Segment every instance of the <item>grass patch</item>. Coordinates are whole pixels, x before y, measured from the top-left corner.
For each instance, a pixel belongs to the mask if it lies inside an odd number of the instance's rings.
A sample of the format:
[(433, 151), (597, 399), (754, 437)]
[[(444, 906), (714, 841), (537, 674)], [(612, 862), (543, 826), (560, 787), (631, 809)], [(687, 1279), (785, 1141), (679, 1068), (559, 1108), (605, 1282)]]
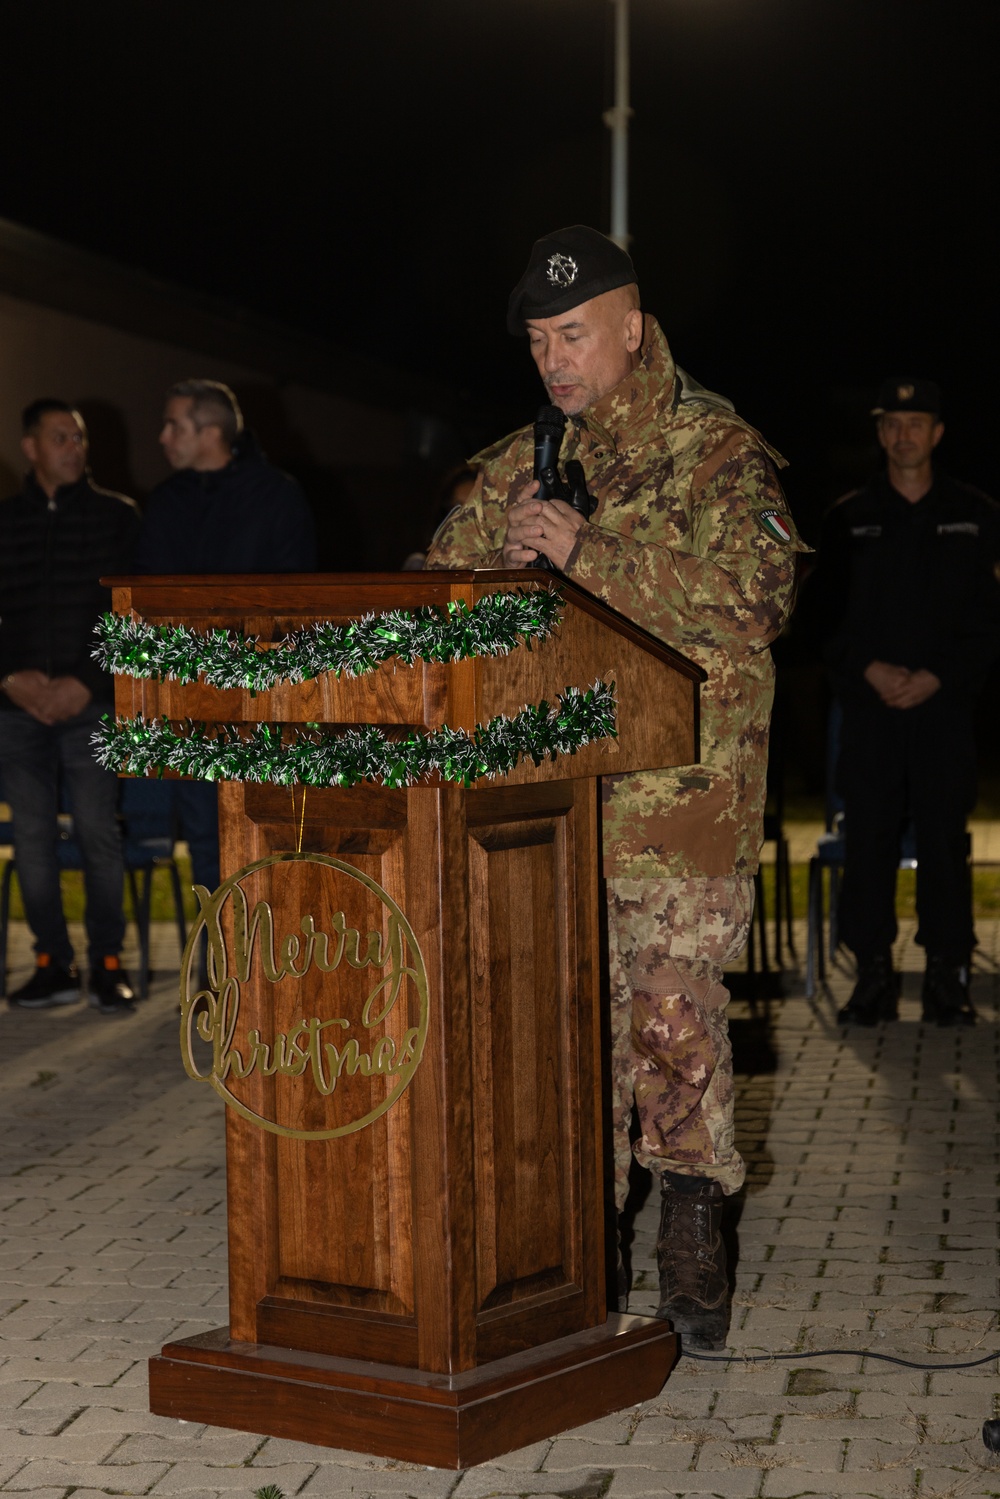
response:
[[(973, 868), (973, 897), (975, 918), (1000, 917), (1000, 867), (980, 866)], [(64, 910), (68, 921), (82, 921), (84, 908), (83, 876), (81, 871), (63, 871), (61, 878)], [(170, 883), (166, 870), (154, 873), (151, 911), (153, 921), (174, 921), (174, 912)], [(915, 918), (916, 871), (900, 870), (897, 876), (897, 915), (900, 919)], [(807, 864), (796, 864), (791, 867), (793, 916), (804, 919), (807, 913), (808, 869)], [(197, 903), (193, 893), (190, 860), (183, 858), (178, 860), (186, 917), (191, 922), (197, 914)], [(774, 863), (770, 859), (763, 867), (766, 910), (772, 918), (774, 910)], [(23, 920), (23, 907), (15, 876), (11, 893), (11, 919)], [(131, 902), (126, 888), (126, 917), (132, 919)]]
[[(82, 921), (84, 914), (84, 891), (82, 871), (63, 871), (60, 876), (64, 911), (68, 921)], [(166, 869), (154, 871), (151, 904), (151, 920), (172, 922), (175, 918), (170, 879)], [(193, 893), (190, 860), (182, 857), (178, 862), (186, 916), (190, 922), (197, 915), (197, 902)], [(15, 874), (11, 888), (11, 920), (24, 920), (24, 913), (19, 886)], [(133, 916), (132, 906), (126, 879), (125, 902), (126, 919), (132, 920)]]
[[(975, 918), (987, 918), (1000, 916), (1000, 867), (988, 866), (973, 866), (973, 905)], [(896, 909), (898, 919), (916, 919), (916, 870), (898, 870), (896, 890)], [(807, 913), (808, 879), (808, 864), (793, 864), (791, 870), (793, 916), (804, 919)], [(773, 918), (775, 877), (773, 860), (763, 865), (765, 905), (769, 915)]]

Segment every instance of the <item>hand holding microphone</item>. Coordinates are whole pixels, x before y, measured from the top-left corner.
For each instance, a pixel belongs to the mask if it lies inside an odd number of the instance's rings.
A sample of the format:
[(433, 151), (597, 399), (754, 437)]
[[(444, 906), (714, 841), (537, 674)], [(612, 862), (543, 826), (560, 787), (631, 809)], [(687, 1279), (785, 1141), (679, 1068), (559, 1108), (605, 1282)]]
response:
[[(550, 405), (539, 409), (534, 426), (534, 455), (533, 476), (538, 485), (535, 498), (542, 501), (551, 500), (553, 493), (553, 476), (557, 477), (557, 464), (566, 418), (564, 413), (557, 407)], [(556, 571), (553, 561), (541, 550), (531, 566), (548, 571)]]
[(557, 407), (541, 407), (534, 428), (534, 480), (521, 490), (509, 512), (509, 525), (504, 547), (504, 563), (511, 567), (530, 567), (557, 572), (569, 558), (582, 522), (592, 514), (597, 502), (588, 492), (582, 465), (575, 459), (566, 464), (566, 480), (560, 477), (557, 464), (566, 417)]

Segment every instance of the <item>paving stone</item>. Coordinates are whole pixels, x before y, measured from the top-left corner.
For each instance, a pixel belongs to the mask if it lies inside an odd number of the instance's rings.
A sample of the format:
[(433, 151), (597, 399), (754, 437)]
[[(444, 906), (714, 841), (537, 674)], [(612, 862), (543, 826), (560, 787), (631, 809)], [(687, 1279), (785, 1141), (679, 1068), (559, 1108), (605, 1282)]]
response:
[(922, 1468), (920, 1478), (920, 1499), (995, 1499), (1000, 1490), (1000, 1474), (984, 1472), (972, 1460), (960, 1465)]
[(827, 1496), (846, 1495), (853, 1499), (893, 1499), (897, 1496), (910, 1496), (913, 1492), (913, 1472), (882, 1471), (868, 1474), (832, 1472), (824, 1472), (820, 1475), (808, 1474), (799, 1469), (784, 1468), (765, 1473), (760, 1494), (762, 1499), (817, 1499), (827, 1499)]
[[(0, 1271), (7, 1294), (0, 1304), (0, 1485), (81, 1498), (111, 1491), (124, 1472), (153, 1476), (151, 1492), (220, 1499), (273, 1480), (289, 1495), (412, 1495), (415, 1499), (534, 1493), (750, 1495), (909, 1493), (911, 1449), (922, 1475), (920, 1495), (1000, 1493), (1000, 1465), (983, 1464), (979, 1421), (1000, 1408), (996, 1360), (974, 1370), (925, 1373), (860, 1358), (865, 1347), (933, 1363), (1000, 1345), (997, 1317), (997, 1049), (984, 1023), (974, 1037), (925, 1031), (918, 1022), (920, 973), (911, 924), (904, 926), (897, 955), (905, 972), (902, 1022), (868, 1034), (836, 1028), (831, 1017), (851, 986), (848, 964), (834, 966), (830, 992), (809, 1005), (793, 992), (772, 1007), (776, 1073), (737, 1079), (737, 1112), (751, 1167), (742, 1209), (732, 1347), (747, 1352), (801, 1348), (801, 1364), (681, 1359), (658, 1398), (462, 1474), (153, 1417), (148, 1413), (145, 1359), (165, 1341), (224, 1323), (226, 1309), (223, 1108), (214, 1095), (177, 1079), (173, 984), (158, 987), (138, 1018), (147, 1065), (142, 1079), (133, 1078), (134, 1049), (81, 1012), (56, 1016), (57, 1030), (14, 1012), (0, 1016), (7, 1061), (0, 1079), (6, 1174), (0, 1178)], [(635, 1224), (633, 1309), (651, 1311), (656, 1302), (656, 1200), (652, 1193)], [(30, 1090), (45, 1057), (59, 1047), (61, 1080), (44, 1094)], [(997, 976), (980, 970), (975, 979), (978, 1005), (996, 1016)], [(809, 1355), (809, 1348), (854, 1345), (858, 1353), (842, 1360)], [(1000, 922), (985, 923), (990, 953), (1000, 949)]]
[[(67, 1492), (66, 1488), (60, 1487), (58, 1488), (48, 1488), (32, 1489), (32, 1499), (63, 1499)], [(17, 1484), (13, 1480), (8, 1487), (12, 1492), (17, 1490)], [(83, 1492), (79, 1490), (75, 1493)]]
[(637, 1447), (647, 1443), (694, 1443), (700, 1447), (705, 1441), (768, 1440), (773, 1432), (774, 1418), (770, 1411), (762, 1411), (754, 1414), (726, 1419), (717, 1415), (699, 1420), (682, 1420), (663, 1417), (652, 1417), (640, 1423), (632, 1440), (632, 1446)]
[[(73, 1430), (82, 1436), (107, 1433), (119, 1439), (130, 1435), (151, 1434), (166, 1438), (175, 1437), (179, 1440), (221, 1429), (205, 1427), (196, 1423), (181, 1422), (172, 1418), (156, 1415), (146, 1410), (138, 1411), (90, 1405), (80, 1411), (73, 1424)], [(227, 1430), (224, 1435), (231, 1436), (231, 1432)]]
[(110, 1434), (93, 1433), (89, 1435), (74, 1432), (71, 1426), (68, 1430), (35, 1434), (7, 1431), (0, 1433), (0, 1451), (4, 1456), (19, 1457), (28, 1460), (51, 1458), (69, 1461), (88, 1461), (98, 1463), (106, 1460), (119, 1444), (120, 1437)]
[(718, 1398), (718, 1392), (711, 1388), (700, 1388), (682, 1385), (671, 1378), (658, 1398), (643, 1405), (640, 1422), (633, 1440), (638, 1436), (646, 1419), (654, 1419), (660, 1416), (681, 1420), (699, 1421), (710, 1416), (712, 1409)]
[(571, 1436), (579, 1440), (612, 1443), (625, 1443), (633, 1439), (633, 1431), (642, 1418), (640, 1414), (648, 1409), (648, 1405), (638, 1405), (609, 1415), (593, 1422), (572, 1429)]
[(61, 1381), (83, 1387), (112, 1386), (135, 1364), (134, 1356), (126, 1358), (94, 1359), (81, 1358), (70, 1361), (55, 1359), (49, 1360), (45, 1355), (45, 1344), (32, 1345), (40, 1350), (36, 1357), (19, 1356), (8, 1358), (1, 1372), (13, 1381), (35, 1377), (49, 1381)]
[(698, 1465), (699, 1471), (752, 1467), (764, 1471), (783, 1466), (803, 1467), (815, 1472), (837, 1471), (841, 1464), (843, 1445), (841, 1441), (827, 1434), (826, 1428), (813, 1432), (811, 1440), (790, 1442), (779, 1441), (774, 1443), (750, 1441), (706, 1444), (699, 1456)]
[(263, 1443), (262, 1437), (240, 1432), (230, 1432), (207, 1438), (203, 1428), (189, 1426), (177, 1434), (165, 1435), (158, 1433), (130, 1434), (114, 1450), (114, 1462), (204, 1462), (212, 1465), (229, 1466), (249, 1463)]
[(95, 1351), (101, 1360), (109, 1358), (106, 1346), (94, 1351), (94, 1339), (86, 1337), (70, 1337), (48, 1336), (43, 1339), (0, 1339), (0, 1357), (7, 1359), (25, 1358), (51, 1360), (57, 1363), (69, 1363), (82, 1358), (90, 1351), (92, 1357)]
[[(361, 1469), (330, 1462), (319, 1467), (298, 1492), (298, 1499), (324, 1499), (328, 1496), (342, 1496), (346, 1499), (358, 1499), (385, 1494), (415, 1499), (447, 1499), (458, 1492), (458, 1486), (465, 1478), (482, 1470), (474, 1469), (465, 1475), (453, 1471), (422, 1468), (400, 1463), (397, 1468)], [(514, 1497), (523, 1493), (542, 1493), (550, 1491), (527, 1486), (537, 1481), (537, 1475), (524, 1475), (525, 1488), (511, 1486), (510, 1475), (496, 1473), (496, 1480), (499, 1487), (489, 1492)]]
[(57, 1489), (62, 1493), (68, 1488), (93, 1488), (107, 1494), (142, 1494), (148, 1492), (165, 1472), (165, 1464), (89, 1464), (84, 1462), (43, 1459), (25, 1464), (3, 1487), (10, 1489)]
[(23, 1457), (0, 1451), (0, 1486), (16, 1476), (25, 1464)]
[(23, 1379), (7, 1381), (4, 1377), (5, 1365), (0, 1365), (0, 1412), (17, 1409), (35, 1393), (40, 1389), (41, 1380), (33, 1380), (27, 1381)]
[(128, 1385), (120, 1381), (116, 1384), (104, 1387), (90, 1386), (83, 1388), (63, 1382), (54, 1382), (35, 1386), (32, 1394), (24, 1400), (26, 1407), (35, 1410), (59, 1409), (64, 1410), (75, 1408), (84, 1400), (89, 1407), (106, 1406), (121, 1410), (140, 1410), (148, 1408), (148, 1389), (145, 1383)]
[[(484, 1464), (467, 1470), (453, 1490), (454, 1499), (487, 1499), (487, 1495), (556, 1494), (568, 1490), (582, 1499), (599, 1499), (606, 1493), (611, 1471), (588, 1464), (573, 1471), (572, 1479), (568, 1478), (565, 1470), (513, 1474), (493, 1465)], [(651, 1470), (643, 1469), (645, 1480), (654, 1485), (657, 1481)]]
[(544, 1470), (548, 1472), (564, 1472), (590, 1466), (619, 1471), (625, 1468), (638, 1467), (666, 1471), (685, 1471), (692, 1465), (696, 1451), (695, 1442), (624, 1444), (593, 1443), (564, 1438), (555, 1440), (544, 1463)]
[(759, 1491), (761, 1475), (759, 1470), (735, 1469), (723, 1475), (713, 1471), (690, 1472), (672, 1478), (656, 1474), (649, 1470), (632, 1469), (616, 1472), (607, 1493), (607, 1499), (639, 1499), (639, 1496), (654, 1495), (659, 1499), (683, 1499), (695, 1495), (709, 1495), (724, 1499), (752, 1499)]
[[(240, 1463), (230, 1466), (208, 1464), (203, 1461), (177, 1461), (165, 1472), (163, 1463), (159, 1465), (160, 1471), (150, 1490), (153, 1495), (187, 1493), (193, 1490), (244, 1491), (252, 1487), (253, 1480), (248, 1477), (249, 1470)], [(295, 1495), (315, 1470), (316, 1462), (290, 1464), (268, 1469), (266, 1478), (260, 1481), (278, 1485), (286, 1495)]]
[(918, 1423), (914, 1422), (908, 1442), (887, 1442), (863, 1436), (853, 1439), (847, 1444), (844, 1471), (881, 1473), (912, 1469), (921, 1466), (923, 1453), (921, 1431)]

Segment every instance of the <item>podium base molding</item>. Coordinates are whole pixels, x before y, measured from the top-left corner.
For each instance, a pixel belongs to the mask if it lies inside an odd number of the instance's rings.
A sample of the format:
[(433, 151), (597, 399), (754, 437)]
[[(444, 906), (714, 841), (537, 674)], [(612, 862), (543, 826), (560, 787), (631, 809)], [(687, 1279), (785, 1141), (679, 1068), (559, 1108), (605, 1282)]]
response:
[(452, 1375), (234, 1341), (225, 1328), (168, 1344), (149, 1363), (150, 1408), (155, 1414), (451, 1469), (463, 1469), (658, 1395), (678, 1356), (677, 1340), (668, 1323), (649, 1317), (614, 1314), (603, 1325)]

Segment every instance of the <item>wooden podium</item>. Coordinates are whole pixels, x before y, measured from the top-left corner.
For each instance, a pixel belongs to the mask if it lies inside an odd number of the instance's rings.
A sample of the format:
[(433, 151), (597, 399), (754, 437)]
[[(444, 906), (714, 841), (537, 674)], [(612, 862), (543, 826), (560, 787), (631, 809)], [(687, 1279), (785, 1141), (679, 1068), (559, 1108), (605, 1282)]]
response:
[[(242, 870), (215, 918), (229, 976), (213, 1055), (226, 1087), (230, 1326), (165, 1346), (150, 1362), (150, 1407), (156, 1413), (450, 1468), (469, 1466), (657, 1394), (677, 1355), (669, 1323), (606, 1311), (602, 1148), (596, 776), (696, 761), (699, 669), (562, 579), (564, 614), (553, 636), (506, 656), (410, 666), (391, 661), (363, 678), (326, 676), (260, 693), (117, 678), (117, 714), (185, 721), (463, 730), (600, 679), (616, 683), (619, 736), (465, 789), (434, 779), (409, 788), (308, 789), (239, 782), (220, 785), (223, 887)], [(496, 572), (114, 579), (114, 611), (151, 622), (226, 627), (273, 642), (319, 619), (346, 622), (373, 612), (479, 600), (491, 592), (554, 585), (544, 573)]]

